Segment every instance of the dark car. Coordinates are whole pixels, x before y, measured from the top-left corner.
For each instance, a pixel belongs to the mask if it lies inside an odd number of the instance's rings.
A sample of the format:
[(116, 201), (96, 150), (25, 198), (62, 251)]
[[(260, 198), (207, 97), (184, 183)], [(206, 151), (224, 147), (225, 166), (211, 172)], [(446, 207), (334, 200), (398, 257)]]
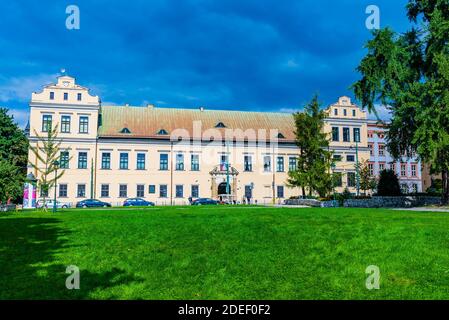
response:
[(129, 198), (124, 201), (123, 206), (152, 206), (156, 205), (154, 203), (141, 198)]
[(218, 201), (208, 198), (200, 198), (193, 201), (192, 201), (191, 205), (218, 205), (219, 203)]
[(111, 207), (111, 204), (106, 202), (103, 202), (99, 200), (95, 199), (88, 199), (81, 201), (77, 202), (76, 207), (79, 208), (102, 207)]

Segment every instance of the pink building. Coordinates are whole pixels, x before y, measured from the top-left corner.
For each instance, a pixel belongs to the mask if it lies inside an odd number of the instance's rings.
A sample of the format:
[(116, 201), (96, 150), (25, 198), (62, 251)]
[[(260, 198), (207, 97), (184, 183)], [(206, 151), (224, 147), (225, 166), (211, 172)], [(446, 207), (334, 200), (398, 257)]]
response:
[(378, 176), (381, 171), (385, 169), (390, 169), (395, 172), (399, 179), (401, 189), (403, 193), (414, 193), (423, 191), (421, 175), (422, 176), (421, 167), (422, 169), (421, 163), (418, 157), (407, 158), (405, 156), (395, 162), (387, 149), (386, 134), (388, 130), (384, 125), (379, 124), (375, 121), (368, 121), (368, 145), (370, 152), (370, 157), (369, 166), (371, 171), (374, 176)]

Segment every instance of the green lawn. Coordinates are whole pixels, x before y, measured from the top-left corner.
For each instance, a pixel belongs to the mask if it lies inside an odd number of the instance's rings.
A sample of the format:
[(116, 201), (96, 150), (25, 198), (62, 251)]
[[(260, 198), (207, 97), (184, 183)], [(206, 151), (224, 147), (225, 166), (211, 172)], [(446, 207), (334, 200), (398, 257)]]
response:
[[(0, 299), (68, 299), (72, 298), (93, 299), (386, 299), (449, 299), (449, 213), (409, 212), (375, 209), (299, 209), (289, 208), (201, 207), (77, 210), (67, 210), (56, 214), (32, 212), (0, 216)], [(369, 265), (377, 265), (381, 272), (380, 290), (367, 290), (365, 286), (365, 268)], [(81, 271), (81, 290), (65, 289), (66, 269), (67, 265), (77, 265)]]

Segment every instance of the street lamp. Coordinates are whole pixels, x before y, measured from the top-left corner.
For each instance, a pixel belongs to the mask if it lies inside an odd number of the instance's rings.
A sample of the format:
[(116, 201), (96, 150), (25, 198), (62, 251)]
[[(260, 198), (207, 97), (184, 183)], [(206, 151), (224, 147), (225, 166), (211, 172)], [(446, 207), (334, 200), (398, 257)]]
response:
[[(357, 196), (361, 195), (360, 194), (360, 184), (359, 165), (358, 148), (358, 144), (360, 141), (360, 133), (357, 131), (354, 136), (355, 143), (356, 159), (356, 182)], [(353, 146), (349, 147), (352, 148), (352, 147)]]
[(332, 172), (332, 182), (333, 196), (334, 201), (336, 197), (335, 192), (335, 170), (336, 166), (335, 162), (332, 162), (331, 166)]
[(57, 172), (59, 164), (59, 161), (55, 160), (53, 163), (53, 164), (55, 168), (55, 175), (54, 192), (54, 198), (53, 209), (53, 213), (56, 213), (56, 203), (57, 181)]

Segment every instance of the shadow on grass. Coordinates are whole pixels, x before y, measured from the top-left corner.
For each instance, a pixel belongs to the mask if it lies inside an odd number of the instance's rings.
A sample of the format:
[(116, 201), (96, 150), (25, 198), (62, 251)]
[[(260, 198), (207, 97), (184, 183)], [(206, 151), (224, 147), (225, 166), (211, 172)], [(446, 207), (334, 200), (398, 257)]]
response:
[[(70, 290), (65, 287), (66, 279), (69, 275), (66, 271), (67, 266), (58, 261), (57, 254), (75, 248), (68, 243), (68, 237), (71, 232), (61, 227), (61, 222), (58, 218), (20, 217), (13, 218), (7, 217), (0, 217), (0, 299), (88, 299), (92, 297), (92, 293), (117, 286), (125, 285), (140, 280), (117, 267), (103, 272), (93, 272), (80, 268), (80, 290)], [(119, 297), (103, 292), (101, 298), (115, 299)]]

